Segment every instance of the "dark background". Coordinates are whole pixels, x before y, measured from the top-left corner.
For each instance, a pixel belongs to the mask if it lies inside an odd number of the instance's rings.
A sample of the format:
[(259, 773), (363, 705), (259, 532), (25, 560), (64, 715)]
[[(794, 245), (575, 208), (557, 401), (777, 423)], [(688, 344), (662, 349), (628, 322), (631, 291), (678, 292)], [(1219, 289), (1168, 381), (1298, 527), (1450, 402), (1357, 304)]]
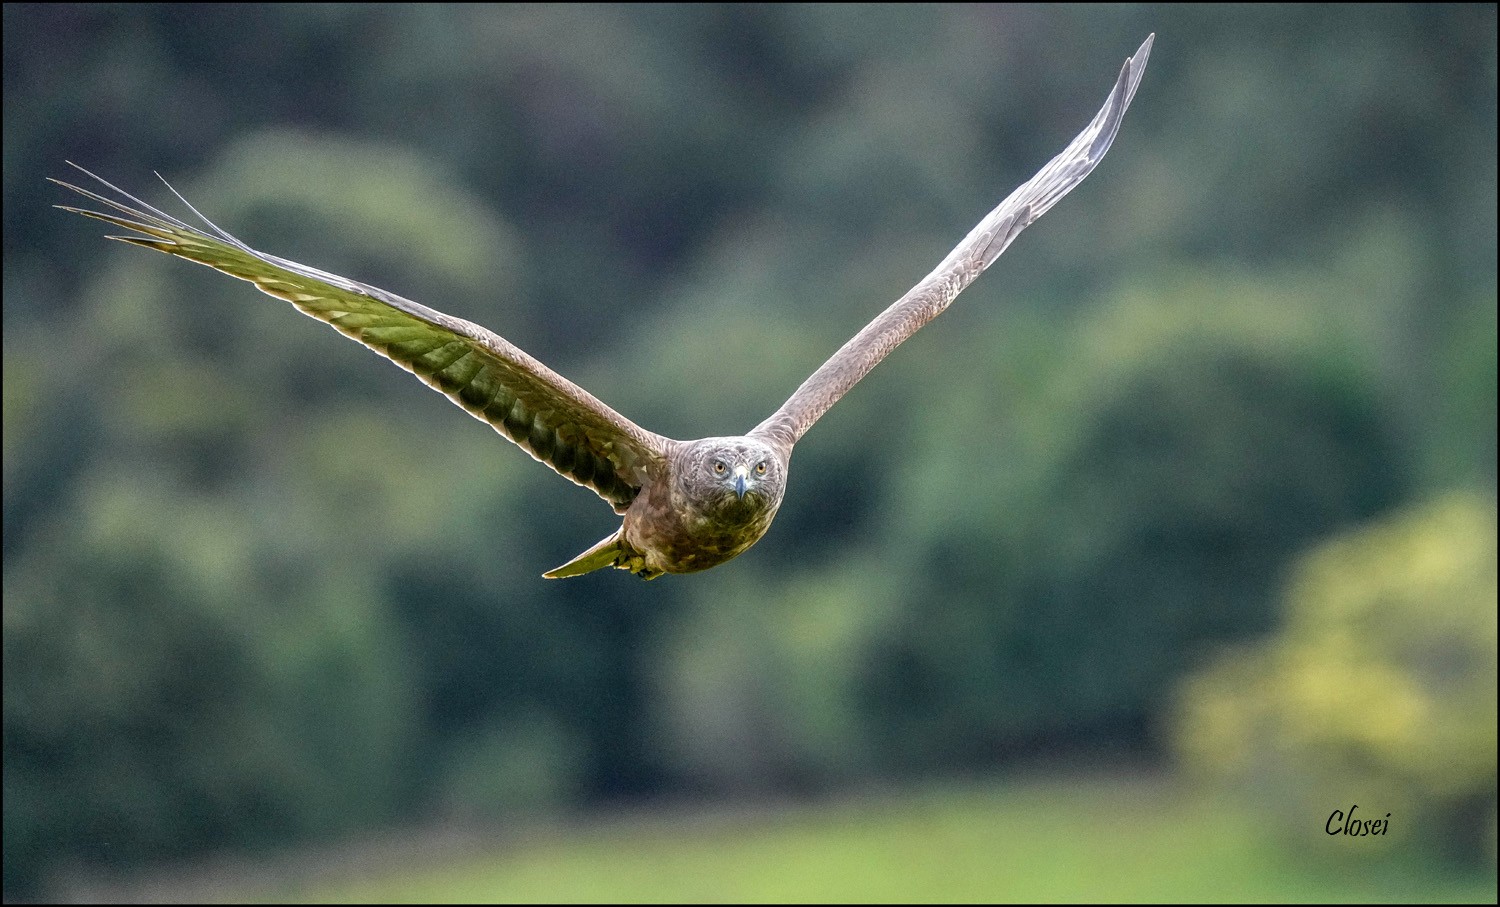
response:
[[(37, 894), (54, 874), (82, 866), (116, 870), (227, 849), (315, 841), (433, 817), (511, 818), (669, 797), (796, 796), (1068, 760), (1166, 765), (1176, 684), (1229, 643), (1276, 631), (1290, 564), (1324, 539), (1459, 488), (1493, 505), (1496, 470), (1496, 18), (1495, 7), (315, 7), (6, 5), (4, 12), (4, 869), (7, 895)], [(257, 248), (369, 282), (494, 329), (648, 428), (681, 439), (740, 432), (757, 423), (839, 344), (929, 270), (988, 209), (1072, 139), (1103, 102), (1124, 58), (1155, 31), (1150, 67), (1109, 160), (961, 298), (833, 409), (799, 446), (786, 504), (766, 539), (722, 569), (645, 584), (612, 570), (560, 583), (539, 578), (615, 526), (609, 511), (390, 365), (238, 281), (101, 240), (101, 227), (48, 207), (78, 201), (42, 178), (72, 178), (67, 159), (173, 211), (155, 169), (211, 218)]]

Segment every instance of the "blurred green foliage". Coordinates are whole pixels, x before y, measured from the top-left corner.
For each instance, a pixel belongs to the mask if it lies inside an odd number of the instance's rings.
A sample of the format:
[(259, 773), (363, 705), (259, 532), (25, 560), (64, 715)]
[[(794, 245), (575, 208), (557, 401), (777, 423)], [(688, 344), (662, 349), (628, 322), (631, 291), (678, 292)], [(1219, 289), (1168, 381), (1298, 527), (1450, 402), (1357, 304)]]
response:
[(1434, 850), (1467, 863), (1494, 866), (1496, 840), (1496, 725), (1497, 623), (1497, 529), (1493, 499), (1458, 492), (1322, 544), (1299, 562), (1287, 594), (1284, 630), (1273, 641), (1224, 656), (1185, 685), (1178, 734), (1185, 761), (1209, 778), (1244, 785), (1304, 840), (1311, 802), (1326, 801), (1330, 810), (1360, 803), (1368, 820), (1390, 814), (1394, 831), (1385, 839), (1361, 838), (1350, 843), (1351, 851), (1397, 844)]
[[(6, 5), (4, 162), (5, 893), (35, 895), (58, 872), (323, 836), (417, 816), (500, 817), (669, 792), (813, 790), (1095, 752), (1154, 758), (1173, 686), (1206, 647), (1273, 631), (1284, 570), (1300, 550), (1397, 505), (1456, 486), (1494, 497), (1496, 444), (1496, 21), (1494, 7), (1232, 9), (1125, 7), (231, 7)], [(926, 272), (996, 200), (1064, 145), (1096, 109), (1123, 59), (1150, 30), (1159, 33), (1151, 67), (1110, 161), (954, 306), (866, 379), (802, 443), (778, 525), (754, 551), (715, 572), (645, 585), (611, 574), (552, 584), (538, 577), (610, 529), (609, 512), (395, 369), (236, 280), (99, 240), (96, 226), (52, 211), (68, 158), (173, 211), (155, 168), (214, 220), (256, 247), (375, 284), (493, 328), (649, 428), (682, 438), (742, 431), (759, 420), (865, 321)]]

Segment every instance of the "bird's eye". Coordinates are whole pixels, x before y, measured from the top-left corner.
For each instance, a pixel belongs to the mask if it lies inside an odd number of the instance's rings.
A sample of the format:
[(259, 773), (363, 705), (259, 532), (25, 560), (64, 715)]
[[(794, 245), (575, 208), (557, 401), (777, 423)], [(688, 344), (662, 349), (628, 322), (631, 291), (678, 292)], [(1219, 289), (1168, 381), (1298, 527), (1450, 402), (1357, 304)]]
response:
[(727, 468), (726, 464), (721, 460), (715, 460), (713, 464), (714, 472), (718, 475), (722, 475), (726, 472)]
[(757, 475), (765, 475), (767, 468), (765, 461), (761, 461), (756, 464), (755, 471)]

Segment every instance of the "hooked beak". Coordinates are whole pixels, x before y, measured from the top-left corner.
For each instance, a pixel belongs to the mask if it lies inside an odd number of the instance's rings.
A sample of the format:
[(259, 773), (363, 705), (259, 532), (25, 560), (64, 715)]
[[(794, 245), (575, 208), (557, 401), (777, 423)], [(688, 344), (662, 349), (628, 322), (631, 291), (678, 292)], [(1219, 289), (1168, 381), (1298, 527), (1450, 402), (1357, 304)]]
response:
[(747, 485), (748, 471), (747, 467), (742, 465), (734, 467), (733, 476), (733, 485), (738, 498), (743, 500)]

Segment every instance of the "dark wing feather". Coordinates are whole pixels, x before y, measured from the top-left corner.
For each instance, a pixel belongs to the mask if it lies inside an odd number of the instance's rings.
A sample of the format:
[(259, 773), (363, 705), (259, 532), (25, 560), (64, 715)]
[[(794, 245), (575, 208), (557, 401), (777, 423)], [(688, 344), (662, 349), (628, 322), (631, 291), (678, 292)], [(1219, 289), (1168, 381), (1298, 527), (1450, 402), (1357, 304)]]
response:
[(1089, 126), (1039, 172), (1005, 199), (923, 280), (847, 342), (799, 387), (780, 409), (751, 432), (789, 449), (826, 411), (896, 347), (947, 308), (958, 295), (1009, 246), (1016, 236), (1082, 181), (1092, 171), (1110, 147), (1140, 81), (1154, 38), (1152, 34), (1124, 65), (1112, 93)]
[(676, 442), (643, 429), (493, 332), (379, 289), (252, 249), (203, 217), (208, 232), (201, 230), (146, 204), (80, 167), (82, 171), (122, 197), (117, 201), (60, 180), (51, 180), (123, 215), (58, 206), (141, 234), (109, 237), (194, 261), (250, 282), (398, 364), (566, 478), (590, 488), (622, 513)]

